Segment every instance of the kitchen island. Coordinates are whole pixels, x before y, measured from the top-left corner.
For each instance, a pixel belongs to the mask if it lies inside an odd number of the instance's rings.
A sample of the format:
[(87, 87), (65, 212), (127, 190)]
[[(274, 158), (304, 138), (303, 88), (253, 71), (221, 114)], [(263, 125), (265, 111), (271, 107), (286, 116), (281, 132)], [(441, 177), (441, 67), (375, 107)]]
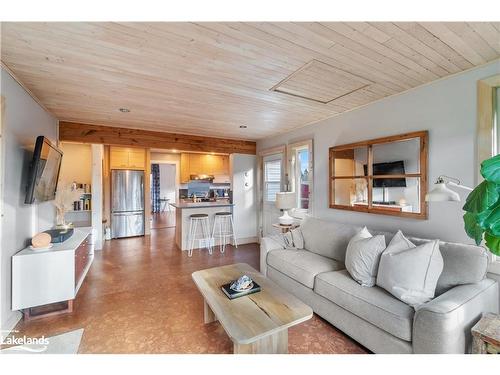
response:
[[(211, 232), (215, 213), (220, 212), (231, 212), (234, 205), (226, 200), (216, 202), (188, 202), (170, 203), (171, 206), (176, 208), (176, 217), (175, 240), (177, 246), (182, 250), (188, 250), (189, 244), (188, 240), (190, 220), (190, 215), (195, 214), (208, 214), (210, 222), (210, 234)], [(198, 247), (198, 240), (194, 247)], [(218, 245), (217, 241), (214, 245)]]

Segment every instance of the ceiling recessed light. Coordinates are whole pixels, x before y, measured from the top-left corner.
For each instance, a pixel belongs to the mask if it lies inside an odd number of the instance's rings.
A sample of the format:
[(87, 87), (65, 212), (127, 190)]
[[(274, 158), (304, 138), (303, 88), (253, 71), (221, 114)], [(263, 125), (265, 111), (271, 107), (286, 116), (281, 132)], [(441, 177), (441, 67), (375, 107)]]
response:
[(126, 108), (119, 108), (119, 111), (123, 113), (129, 113), (130, 111), (130, 109)]
[(239, 128), (244, 129), (248, 128), (247, 127), (246, 125), (240, 125)]

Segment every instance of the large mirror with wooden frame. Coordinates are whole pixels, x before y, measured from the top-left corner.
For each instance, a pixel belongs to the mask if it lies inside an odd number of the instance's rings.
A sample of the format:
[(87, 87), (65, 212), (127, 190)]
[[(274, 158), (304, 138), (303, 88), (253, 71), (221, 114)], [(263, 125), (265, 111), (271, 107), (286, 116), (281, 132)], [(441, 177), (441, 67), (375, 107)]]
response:
[(428, 131), (420, 131), (398, 135), (331, 147), (329, 152), (330, 187), (329, 191), (330, 208), (423, 219), (427, 219), (427, 205), (424, 199), (427, 191), (427, 169)]

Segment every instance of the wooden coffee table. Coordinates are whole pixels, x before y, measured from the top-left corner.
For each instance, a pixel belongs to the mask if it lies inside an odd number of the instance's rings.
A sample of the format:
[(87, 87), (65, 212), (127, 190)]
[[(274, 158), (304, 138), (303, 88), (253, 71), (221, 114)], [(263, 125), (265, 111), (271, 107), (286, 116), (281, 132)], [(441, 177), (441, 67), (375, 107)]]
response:
[[(204, 322), (208, 323), (218, 320), (233, 342), (235, 354), (257, 354), (288, 353), (288, 328), (312, 318), (313, 312), (311, 308), (248, 265), (240, 263), (198, 271), (191, 274), (194, 281), (204, 298)], [(221, 286), (242, 276), (244, 273), (257, 282), (261, 287), (261, 291), (250, 295), (231, 300), (222, 292)]]

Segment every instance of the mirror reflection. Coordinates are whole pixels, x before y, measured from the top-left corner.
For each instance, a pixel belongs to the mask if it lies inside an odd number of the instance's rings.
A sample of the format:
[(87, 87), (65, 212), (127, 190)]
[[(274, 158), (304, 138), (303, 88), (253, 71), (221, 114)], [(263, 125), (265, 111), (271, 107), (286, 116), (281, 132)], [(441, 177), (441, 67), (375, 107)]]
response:
[(331, 186), (330, 207), (335, 208), (341, 208), (380, 213), (395, 214), (400, 213), (404, 215), (409, 214), (426, 215), (425, 202), (421, 202), (422, 192), (422, 177), (426, 172), (425, 158), (427, 139), (427, 132), (419, 132), (407, 137), (403, 136), (388, 137), (381, 140), (366, 141), (355, 145), (338, 146), (330, 149), (331, 169)]

